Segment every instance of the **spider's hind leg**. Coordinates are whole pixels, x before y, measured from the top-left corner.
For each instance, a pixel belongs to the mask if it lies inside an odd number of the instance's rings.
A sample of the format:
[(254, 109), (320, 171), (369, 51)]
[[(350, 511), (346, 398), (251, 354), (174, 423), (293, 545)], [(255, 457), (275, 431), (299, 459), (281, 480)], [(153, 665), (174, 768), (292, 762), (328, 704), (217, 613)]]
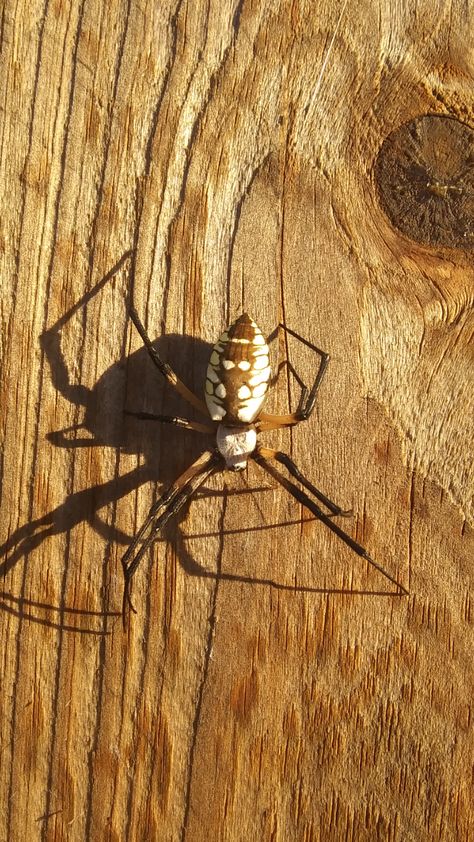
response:
[(122, 616), (125, 625), (125, 614), (127, 605), (136, 613), (135, 609), (131, 601), (130, 592), (131, 580), (142, 558), (150, 546), (158, 537), (160, 531), (172, 516), (185, 504), (204, 481), (223, 464), (220, 455), (214, 451), (205, 451), (185, 472), (181, 474), (160, 498), (153, 503), (146, 519), (139, 531), (122, 557), (122, 564), (124, 579), (124, 586)]
[(259, 454), (266, 458), (272, 459), (285, 466), (288, 471), (300, 484), (314, 495), (331, 513), (328, 517), (334, 517), (338, 516), (349, 517), (353, 516), (353, 510), (344, 509), (335, 503), (315, 486), (303, 475), (289, 455), (281, 451), (274, 450), (269, 448), (259, 447)]
[(268, 448), (259, 447), (251, 457), (260, 465), (290, 493), (297, 501), (303, 505), (319, 520), (324, 524), (337, 536), (355, 553), (366, 561), (397, 587), (397, 595), (409, 594), (406, 588), (385, 569), (370, 556), (367, 550), (333, 521), (331, 517), (326, 513), (309, 497), (307, 493), (291, 480), (272, 467), (271, 460), (276, 460), (283, 464), (296, 479), (309, 491), (327, 506), (326, 498), (305, 479), (296, 468), (288, 457), (284, 460), (277, 457), (281, 454)]

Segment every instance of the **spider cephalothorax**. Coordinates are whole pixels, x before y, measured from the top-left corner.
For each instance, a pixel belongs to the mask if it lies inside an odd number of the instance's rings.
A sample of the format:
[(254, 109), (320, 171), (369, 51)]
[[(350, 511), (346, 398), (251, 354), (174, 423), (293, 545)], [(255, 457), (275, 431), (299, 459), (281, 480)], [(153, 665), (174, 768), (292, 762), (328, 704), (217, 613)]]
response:
[[(329, 360), (327, 354), (284, 325), (279, 326), (312, 350), (320, 359), (312, 388), (303, 387), (297, 411), (284, 415), (272, 415), (261, 411), (270, 381), (271, 372), (267, 342), (256, 324), (247, 314), (243, 314), (226, 329), (212, 349), (206, 375), (204, 403), (180, 381), (170, 366), (161, 359), (148, 336), (135, 309), (131, 308), (131, 317), (154, 363), (168, 382), (187, 401), (208, 418), (206, 424), (181, 417), (132, 412), (127, 413), (143, 419), (168, 423), (214, 436), (215, 446), (202, 454), (151, 507), (147, 518), (122, 558), (125, 581), (124, 596), (124, 610), (127, 602), (131, 605), (129, 593), (130, 582), (142, 557), (172, 515), (178, 511), (211, 474), (223, 469), (242, 470), (250, 457), (278, 480), (283, 487), (346, 543), (353, 551), (366, 560), (396, 585), (398, 594), (406, 593), (406, 589), (372, 559), (366, 550), (333, 521), (332, 517), (352, 514), (333, 502), (306, 478), (287, 454), (259, 445), (258, 437), (261, 432), (296, 425), (310, 416), (315, 406), (316, 396)], [(269, 461), (275, 461), (286, 468), (292, 479), (273, 468)]]

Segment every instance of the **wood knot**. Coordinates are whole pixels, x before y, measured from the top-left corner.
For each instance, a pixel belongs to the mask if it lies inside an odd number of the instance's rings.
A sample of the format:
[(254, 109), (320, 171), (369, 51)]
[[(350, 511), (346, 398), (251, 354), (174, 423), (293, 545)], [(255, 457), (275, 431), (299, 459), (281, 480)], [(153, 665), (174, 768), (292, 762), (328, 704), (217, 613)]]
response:
[(380, 204), (391, 222), (396, 228), (413, 240), (424, 244), (471, 250), (474, 246), (474, 130), (467, 125), (454, 118), (435, 115), (423, 115), (399, 127), (384, 140), (375, 163), (374, 171)]

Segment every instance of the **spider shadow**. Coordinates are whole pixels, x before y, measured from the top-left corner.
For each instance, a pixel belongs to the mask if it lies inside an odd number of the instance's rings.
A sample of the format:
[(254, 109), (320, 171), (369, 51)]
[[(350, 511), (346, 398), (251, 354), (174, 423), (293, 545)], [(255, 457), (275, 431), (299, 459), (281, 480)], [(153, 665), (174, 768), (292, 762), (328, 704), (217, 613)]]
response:
[[(59, 430), (51, 431), (45, 436), (52, 446), (74, 451), (82, 448), (103, 447), (113, 448), (117, 455), (112, 479), (74, 492), (56, 508), (17, 527), (0, 546), (0, 575), (5, 576), (22, 558), (26, 558), (49, 537), (68, 532), (85, 521), (109, 544), (127, 545), (132, 538), (114, 525), (115, 518), (102, 518), (99, 511), (105, 507), (115, 507), (120, 499), (150, 480), (166, 487), (210, 444), (208, 437), (167, 425), (144, 421), (125, 415), (125, 409), (135, 411), (164, 412), (194, 418), (196, 413), (165, 382), (152, 363), (144, 347), (127, 356), (127, 345), (130, 327), (127, 318), (121, 334), (116, 329), (117, 345), (117, 361), (103, 372), (92, 388), (73, 381), (61, 341), (73, 327), (69, 321), (78, 311), (86, 322), (87, 310), (94, 298), (131, 257), (127, 252), (108, 273), (78, 302), (39, 338), (44, 357), (55, 389), (71, 404), (78, 419), (77, 423)], [(205, 381), (205, 372), (210, 351), (209, 344), (188, 336), (167, 334), (153, 342), (161, 357), (170, 363), (180, 378), (199, 394)], [(23, 594), (17, 596), (3, 592), (0, 605), (4, 610), (44, 622), (23, 610), (26, 603)], [(120, 454), (140, 456), (140, 463), (124, 474), (120, 474)], [(39, 601), (35, 606), (45, 612), (55, 608)], [(63, 606), (62, 611), (78, 613)]]
[[(172, 545), (177, 559), (187, 575), (215, 580), (216, 584), (220, 581), (268, 587), (277, 590), (295, 593), (334, 594), (353, 596), (379, 596), (394, 597), (394, 591), (371, 588), (345, 587), (292, 584), (270, 577), (263, 577), (255, 575), (244, 575), (222, 570), (223, 544), (226, 536), (268, 531), (290, 526), (301, 526), (301, 519), (256, 525), (231, 529), (224, 529), (226, 503), (229, 496), (240, 493), (271, 490), (274, 487), (265, 485), (236, 491), (225, 488), (220, 497), (224, 497), (223, 512), (221, 523), (222, 529), (218, 532), (203, 532), (186, 534), (179, 525), (184, 521), (191, 502), (189, 501), (172, 524), (168, 524), (162, 532), (162, 541)], [(215, 570), (211, 570), (196, 560), (189, 548), (189, 542), (210, 537), (220, 538), (219, 547), (216, 556)], [(204, 486), (197, 496), (201, 498), (211, 496)], [(304, 519), (305, 524), (314, 521), (319, 523), (318, 519), (310, 516)]]
[[(117, 361), (107, 368), (91, 388), (73, 381), (60, 339), (73, 329), (70, 320), (78, 311), (86, 323), (87, 309), (106, 284), (112, 281), (132, 255), (128, 251), (99, 282), (53, 325), (40, 336), (40, 342), (54, 387), (71, 405), (79, 420), (71, 426), (49, 432), (46, 438), (52, 446), (73, 451), (91, 447), (112, 448), (117, 454), (112, 479), (74, 492), (63, 503), (45, 514), (18, 527), (0, 547), (0, 574), (5, 576), (21, 558), (27, 558), (49, 537), (69, 532), (86, 521), (107, 544), (102, 566), (109, 565), (112, 544), (127, 546), (132, 537), (115, 526), (115, 512), (118, 501), (148, 482), (159, 482), (164, 489), (205, 449), (213, 444), (212, 437), (154, 422), (141, 420), (125, 415), (125, 410), (168, 414), (196, 418), (195, 412), (168, 386), (152, 363), (145, 347), (127, 355), (129, 320), (124, 320), (122, 334), (116, 328), (113, 335), (117, 338)], [(166, 334), (153, 342), (161, 357), (170, 363), (180, 378), (199, 395), (202, 389), (211, 348), (209, 344), (186, 335)], [(5, 592), (0, 595), (0, 608), (38, 622), (68, 630), (88, 631), (64, 622), (65, 615), (113, 617), (117, 612), (91, 612), (26, 600), (23, 593), (18, 597)], [(183, 569), (189, 574), (255, 584), (263, 584), (290, 590), (309, 590), (313, 592), (338, 592), (333, 589), (295, 588), (273, 580), (248, 577), (207, 570), (195, 560), (187, 547), (180, 525), (187, 512), (187, 505), (178, 519), (174, 519), (162, 536), (174, 544)], [(120, 475), (120, 454), (140, 456), (140, 464)], [(100, 509), (112, 506), (113, 516), (108, 519), (100, 517)], [(51, 611), (60, 611), (59, 623), (49, 620)], [(33, 610), (45, 612), (46, 618), (34, 615)], [(67, 573), (65, 564), (62, 574), (64, 584)]]
[[(180, 529), (178, 523), (178, 528), (167, 527), (163, 533), (163, 539), (173, 545), (177, 557), (181, 566), (188, 576), (197, 576), (204, 579), (213, 579), (217, 582), (234, 582), (247, 585), (269, 587), (279, 591), (289, 591), (295, 594), (309, 593), (316, 594), (339, 594), (347, 596), (381, 596), (392, 597), (397, 595), (393, 591), (370, 588), (343, 587), (310, 585), (299, 584), (295, 585), (280, 581), (276, 578), (244, 575), (222, 570), (222, 544), (217, 556), (215, 570), (210, 570), (199, 563), (189, 550), (187, 545), (190, 538), (197, 539), (213, 536), (217, 537), (215, 533), (204, 533), (197, 535), (187, 535)], [(296, 520), (279, 523), (270, 523), (238, 530), (225, 530), (222, 536), (224, 540), (227, 535), (245, 532), (267, 532), (271, 529), (279, 529), (283, 527), (300, 525), (301, 521)], [(305, 518), (306, 523), (317, 518)]]
[[(23, 596), (15, 596), (5, 591), (0, 591), (0, 610), (13, 616), (28, 620), (47, 627), (56, 629), (66, 632), (71, 632), (96, 636), (106, 636), (110, 633), (104, 623), (109, 618), (114, 618), (120, 616), (120, 612), (114, 611), (90, 611), (83, 609), (77, 609), (63, 605), (59, 607), (49, 603), (28, 599)], [(75, 621), (76, 617), (87, 620), (88, 626), (79, 625)], [(98, 628), (91, 627), (91, 622), (98, 622)], [(59, 620), (51, 619), (56, 614)], [(72, 617), (69, 622), (67, 617)]]

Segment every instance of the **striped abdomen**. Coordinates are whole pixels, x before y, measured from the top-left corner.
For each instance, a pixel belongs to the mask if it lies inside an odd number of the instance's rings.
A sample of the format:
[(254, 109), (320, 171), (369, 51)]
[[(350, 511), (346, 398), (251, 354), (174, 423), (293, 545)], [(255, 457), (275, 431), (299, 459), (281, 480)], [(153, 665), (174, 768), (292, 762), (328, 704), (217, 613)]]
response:
[(212, 419), (216, 421), (224, 421), (226, 425), (238, 425), (250, 423), (255, 419), (263, 403), (267, 390), (271, 372), (269, 361), (269, 349), (261, 332), (255, 323), (247, 314), (243, 314), (222, 334), (212, 351), (207, 370), (205, 392), (206, 403)]

